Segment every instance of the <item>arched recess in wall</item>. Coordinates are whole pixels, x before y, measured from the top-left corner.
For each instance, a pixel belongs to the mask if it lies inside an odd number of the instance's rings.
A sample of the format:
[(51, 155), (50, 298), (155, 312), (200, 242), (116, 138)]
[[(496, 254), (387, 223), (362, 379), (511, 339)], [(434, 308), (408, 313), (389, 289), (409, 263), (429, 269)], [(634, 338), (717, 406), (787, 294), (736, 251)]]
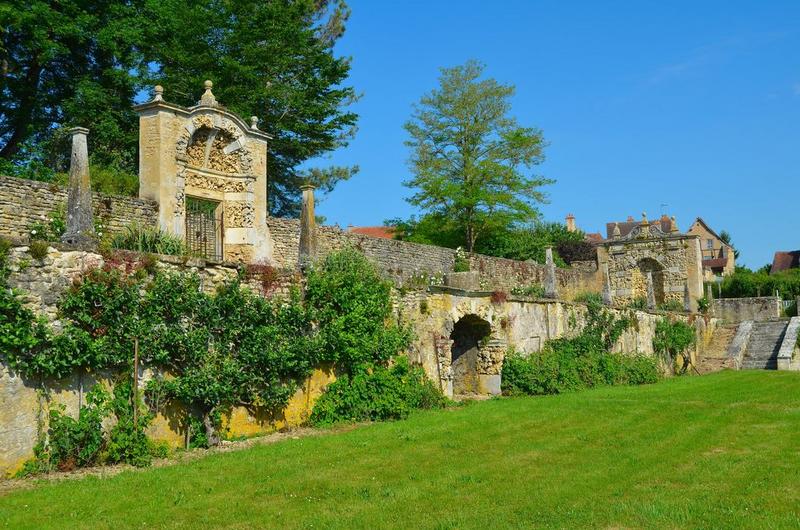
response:
[(665, 300), (665, 273), (664, 266), (659, 262), (652, 258), (643, 258), (637, 262), (637, 269), (641, 277), (641, 281), (636, 283), (638, 283), (636, 296), (643, 298), (647, 296), (646, 280), (648, 272), (652, 274), (655, 299), (657, 304), (663, 304)]
[(479, 394), (478, 362), (479, 352), (483, 341), (488, 338), (491, 333), (491, 326), (487, 321), (474, 314), (469, 314), (464, 316), (456, 322), (450, 337), (452, 341), (451, 350), (451, 367), (453, 379), (453, 395), (460, 395)]

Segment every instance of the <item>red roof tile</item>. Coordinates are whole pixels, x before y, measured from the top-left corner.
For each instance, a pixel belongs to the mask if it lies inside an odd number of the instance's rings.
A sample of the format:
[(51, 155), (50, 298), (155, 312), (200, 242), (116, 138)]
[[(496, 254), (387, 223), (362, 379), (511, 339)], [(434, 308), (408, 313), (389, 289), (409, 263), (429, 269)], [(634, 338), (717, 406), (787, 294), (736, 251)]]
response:
[(800, 267), (800, 250), (795, 251), (779, 251), (775, 252), (773, 261), (770, 273), (774, 273)]

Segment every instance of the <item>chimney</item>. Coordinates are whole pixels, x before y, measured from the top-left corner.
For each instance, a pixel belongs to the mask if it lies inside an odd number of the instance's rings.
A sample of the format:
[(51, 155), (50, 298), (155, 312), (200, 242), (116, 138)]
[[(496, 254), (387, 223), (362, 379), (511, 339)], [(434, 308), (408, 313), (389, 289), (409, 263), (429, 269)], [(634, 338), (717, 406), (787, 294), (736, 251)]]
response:
[(81, 127), (75, 127), (70, 130), (72, 137), (72, 143), (67, 210), (66, 229), (61, 239), (64, 243), (85, 245), (94, 243), (94, 232), (88, 156), (87, 137), (89, 130)]
[(626, 222), (631, 223), (635, 221), (634, 217), (632, 216), (628, 216)]
[(575, 232), (576, 230), (575, 219), (574, 214), (570, 213), (565, 217), (567, 230), (570, 232)]
[(314, 259), (316, 252), (316, 232), (314, 208), (314, 186), (310, 184), (301, 185), (302, 195), (302, 202), (300, 222), (299, 264), (302, 270)]

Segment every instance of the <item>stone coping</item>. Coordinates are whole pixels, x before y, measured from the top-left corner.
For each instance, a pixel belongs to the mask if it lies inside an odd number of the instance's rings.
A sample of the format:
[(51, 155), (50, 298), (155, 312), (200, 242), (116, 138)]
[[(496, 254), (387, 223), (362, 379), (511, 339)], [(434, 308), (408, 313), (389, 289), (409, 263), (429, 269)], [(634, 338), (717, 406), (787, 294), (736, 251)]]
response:
[[(474, 298), (490, 298), (496, 291), (475, 291), (467, 290), (441, 285), (432, 285), (427, 288), (427, 291), (434, 293), (453, 294), (451, 295)], [(586, 303), (566, 300), (540, 297), (535, 297), (506, 293), (506, 301), (517, 302), (554, 304), (560, 304), (574, 306), (586, 306)], [(699, 313), (693, 313), (659, 310), (631, 309), (635, 312), (663, 316), (674, 315), (687, 316), (703, 316)], [(604, 306), (610, 309), (621, 310), (630, 309), (624, 307), (614, 306)]]

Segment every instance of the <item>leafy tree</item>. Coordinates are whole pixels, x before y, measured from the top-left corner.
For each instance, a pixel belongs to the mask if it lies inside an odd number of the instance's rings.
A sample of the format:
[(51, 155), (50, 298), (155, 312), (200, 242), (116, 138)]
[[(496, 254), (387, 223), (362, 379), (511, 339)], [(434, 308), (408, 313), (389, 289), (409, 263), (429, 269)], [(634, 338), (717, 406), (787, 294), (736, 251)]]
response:
[[(570, 232), (563, 223), (536, 222), (531, 224), (522, 224), (487, 228), (472, 250), (481, 254), (518, 260), (534, 260), (540, 263), (544, 263), (546, 247), (555, 247), (554, 257), (557, 265), (564, 266), (576, 260), (594, 259), (596, 250), (590, 244), (586, 243), (582, 232)], [(418, 217), (412, 217), (407, 220), (391, 219), (384, 222), (389, 226), (397, 227), (396, 238), (413, 242), (455, 248), (463, 244), (463, 232), (452, 220), (439, 213), (431, 213)]]
[(318, 325), (321, 344), (321, 360), (335, 363), (342, 371), (351, 375), (369, 370), (373, 367), (386, 364), (409, 344), (411, 337), (409, 329), (396, 325), (392, 318), (391, 283), (383, 278), (374, 265), (355, 249), (346, 249), (328, 255), (308, 274), (305, 300), (313, 319)]
[[(136, 171), (137, 136), (136, 117), (131, 108), (136, 95), (156, 82), (165, 86), (168, 100), (185, 105), (195, 105), (204, 79), (213, 79), (217, 98), (245, 118), (255, 114), (262, 118), (262, 128), (275, 135), (269, 158), (270, 209), (274, 215), (294, 215), (299, 209), (299, 183), (312, 179), (322, 191), (328, 191), (358, 168), (335, 167), (301, 170), (305, 162), (346, 144), (354, 134), (357, 115), (346, 108), (357, 97), (353, 88), (346, 85), (351, 61), (334, 55), (333, 46), (342, 33), (350, 11), (343, 0), (292, 0), (219, 2), (212, 0), (130, 0), (125, 2), (73, 0), (57, 2), (11, 0), (0, 4), (0, 152), (2, 171), (21, 176), (39, 175), (44, 167), (63, 171), (69, 156), (67, 127), (78, 125), (88, 127), (92, 162), (119, 174), (126, 182)], [(43, 178), (54, 178), (49, 170)]]
[(509, 115), (514, 87), (500, 84), (494, 79), (481, 79), (485, 67), (475, 60), (460, 66), (442, 69), (438, 88), (423, 97), (415, 107), (412, 118), (404, 125), (411, 138), (405, 143), (412, 149), (410, 164), (414, 177), (404, 183), (417, 191), (408, 201), (427, 212), (449, 219), (462, 231), (464, 244), (469, 252), (473, 251), (479, 238), (489, 230), (510, 226), (516, 222), (528, 222), (537, 216), (536, 203), (544, 202), (545, 197), (540, 188), (553, 181), (522, 172), (542, 162), (545, 143), (540, 130), (521, 126)]
[(63, 2), (11, 0), (0, 4), (0, 111), (0, 158), (40, 159), (59, 149), (47, 149), (66, 140), (66, 127), (77, 125), (91, 127), (93, 152), (107, 164), (117, 163), (129, 167), (135, 162), (136, 145), (135, 116), (130, 107), (137, 88), (136, 77), (146, 63), (140, 49), (144, 39), (143, 24), (138, 18), (137, 2), (116, 2), (108, 0), (89, 2), (76, 0)]
[(300, 166), (308, 160), (345, 145), (355, 132), (356, 114), (344, 108), (358, 97), (353, 88), (345, 85), (350, 68), (350, 59), (334, 57), (333, 46), (342, 33), (350, 11), (342, 0), (279, 0), (275, 1), (245, 0), (233, 2), (164, 0), (151, 6), (162, 26), (157, 50), (153, 54), (157, 67), (151, 78), (164, 86), (169, 100), (186, 105), (195, 105), (203, 80), (214, 80), (214, 91), (218, 100), (243, 116), (258, 115), (262, 120), (262, 128), (276, 135), (270, 146), (269, 168), (270, 206), (273, 215), (291, 215), (299, 212), (299, 186), (305, 180), (312, 180), (322, 191), (329, 191), (338, 181), (349, 178), (355, 168), (334, 168), (299, 171)]
[(730, 246), (733, 250), (735, 259), (739, 259), (739, 251), (735, 249), (732, 240), (730, 233), (723, 229), (720, 234), (720, 239), (726, 244)]

